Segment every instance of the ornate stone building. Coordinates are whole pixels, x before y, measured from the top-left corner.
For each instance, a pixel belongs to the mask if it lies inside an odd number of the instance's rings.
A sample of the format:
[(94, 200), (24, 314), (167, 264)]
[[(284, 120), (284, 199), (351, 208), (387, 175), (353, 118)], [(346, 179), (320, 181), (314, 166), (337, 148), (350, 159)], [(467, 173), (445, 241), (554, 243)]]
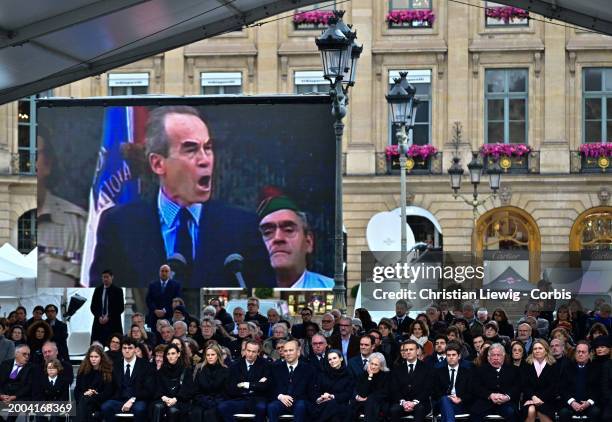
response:
[[(506, 16), (496, 3), (477, 0), (466, 0), (467, 4), (437, 0), (354, 0), (336, 5), (346, 9), (345, 21), (357, 28), (359, 42), (365, 44), (351, 96), (345, 136), (344, 222), (348, 235), (348, 288), (360, 282), (360, 252), (367, 250), (366, 227), (376, 213), (396, 210), (399, 206), (399, 173), (386, 158), (385, 148), (393, 142), (385, 95), (398, 71), (407, 71), (421, 101), (412, 142), (416, 145), (432, 144), (439, 154), (417, 163), (408, 177), (409, 220), (417, 241), (429, 242), (448, 251), (515, 249), (534, 251), (558, 251), (612, 248), (611, 168), (601, 169), (596, 158), (583, 158), (579, 151), (583, 143), (606, 143), (612, 129), (612, 72), (612, 38), (534, 16), (527, 18), (517, 10)], [(251, 94), (325, 92), (327, 88), (320, 75), (321, 62), (314, 41), (322, 26), (314, 15), (297, 23), (288, 13), (255, 27), (205, 40), (54, 90), (52, 95), (80, 97), (140, 93), (180, 95), (231, 93)], [(447, 171), (456, 150), (464, 166), (482, 145), (495, 142), (529, 145), (529, 154), (512, 158), (502, 177), (501, 194), (478, 207), (476, 219), (470, 206), (452, 196)], [(6, 174), (0, 177), (0, 238), (16, 242), (18, 218), (34, 207), (34, 179), (11, 168), (12, 158), (23, 147), (18, 134), (18, 108), (15, 103), (1, 107), (2, 128), (0, 163)], [(549, 267), (546, 262), (533, 262), (521, 276), (536, 283)], [(481, 198), (487, 194), (486, 180), (480, 187)], [(472, 188), (465, 182), (462, 191)]]

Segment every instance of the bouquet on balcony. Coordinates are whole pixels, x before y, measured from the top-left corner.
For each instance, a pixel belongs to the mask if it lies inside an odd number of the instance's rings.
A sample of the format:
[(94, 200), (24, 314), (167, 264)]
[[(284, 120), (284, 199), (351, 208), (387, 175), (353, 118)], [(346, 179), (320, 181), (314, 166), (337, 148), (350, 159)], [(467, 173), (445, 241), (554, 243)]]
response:
[(480, 154), (484, 157), (492, 157), (498, 160), (501, 156), (516, 157), (520, 157), (525, 155), (529, 153), (531, 149), (528, 145), (524, 144), (512, 144), (497, 143), (493, 144), (484, 144), (480, 149)]
[(333, 11), (325, 10), (315, 10), (309, 11), (299, 12), (293, 15), (293, 22), (296, 24), (318, 24), (327, 25), (329, 18), (333, 17)]
[[(431, 145), (411, 145), (406, 154), (407, 157), (416, 158), (421, 158), (422, 160), (426, 160), (431, 157), (437, 154), (438, 151), (437, 148)], [(391, 145), (387, 146), (385, 151), (387, 159), (389, 161), (400, 156), (399, 149), (399, 145)]]
[(580, 153), (585, 157), (599, 158), (602, 157), (612, 157), (612, 143), (595, 142), (597, 143), (590, 143), (584, 144), (580, 146)]
[(529, 16), (529, 12), (523, 9), (510, 6), (499, 6), (495, 7), (487, 7), (485, 13), (487, 17), (496, 19), (501, 20), (506, 24), (507, 24), (514, 19), (527, 19)]
[(435, 18), (435, 14), (430, 10), (415, 10), (408, 9), (404, 10), (393, 10), (388, 13), (386, 17), (387, 22), (396, 24), (418, 22), (427, 22), (430, 26), (433, 25)]

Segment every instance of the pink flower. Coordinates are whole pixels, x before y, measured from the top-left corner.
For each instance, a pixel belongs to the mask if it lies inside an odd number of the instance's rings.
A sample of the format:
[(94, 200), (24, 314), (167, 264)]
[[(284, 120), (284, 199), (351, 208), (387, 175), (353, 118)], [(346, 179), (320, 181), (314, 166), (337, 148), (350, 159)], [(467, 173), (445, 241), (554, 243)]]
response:
[(492, 18), (500, 20), (507, 24), (514, 19), (525, 19), (529, 17), (529, 12), (523, 9), (518, 8), (510, 6), (500, 6), (498, 7), (492, 7), (486, 8), (485, 13), (486, 16)]
[[(419, 158), (425, 160), (433, 156), (438, 152), (437, 148), (431, 145), (411, 145), (406, 153), (407, 157), (415, 158)], [(391, 145), (386, 147), (385, 151), (387, 160), (392, 160), (392, 159), (400, 156), (399, 149), (399, 145)]]
[(485, 157), (491, 156), (497, 159), (502, 156), (513, 156), (518, 157), (523, 156), (529, 153), (531, 149), (528, 145), (522, 144), (512, 144), (497, 143), (493, 144), (484, 144), (480, 149), (480, 154)]
[(315, 10), (311, 11), (299, 12), (293, 15), (293, 22), (297, 24), (301, 24), (305, 23), (310, 24), (320, 24), (327, 25), (329, 18), (333, 17), (333, 12), (328, 10)]
[(432, 11), (427, 9), (423, 10), (404, 9), (398, 10), (397, 9), (389, 12), (386, 17), (386, 21), (389, 22), (399, 24), (399, 23), (426, 22), (430, 25), (434, 24), (435, 19), (435, 15)]
[(596, 158), (603, 157), (612, 157), (612, 143), (603, 143), (603, 141), (592, 143), (587, 143), (580, 146), (580, 151), (583, 156)]

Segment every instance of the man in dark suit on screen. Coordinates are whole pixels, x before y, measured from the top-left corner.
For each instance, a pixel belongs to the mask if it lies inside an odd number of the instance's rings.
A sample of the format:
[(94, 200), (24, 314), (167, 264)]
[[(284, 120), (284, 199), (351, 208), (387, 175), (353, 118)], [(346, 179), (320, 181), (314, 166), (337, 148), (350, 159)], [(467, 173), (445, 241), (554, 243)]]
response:
[(180, 283), (170, 278), (171, 274), (171, 269), (169, 265), (163, 264), (159, 270), (159, 280), (152, 281), (149, 285), (146, 296), (146, 302), (148, 309), (148, 313), (146, 319), (147, 326), (154, 328), (158, 319), (164, 319), (171, 320), (173, 315), (172, 302), (173, 298), (181, 296), (181, 287)]
[(122, 289), (113, 284), (113, 272), (105, 269), (102, 273), (102, 285), (95, 288), (90, 308), (94, 318), (92, 327), (91, 342), (98, 341), (105, 346), (110, 335), (114, 333), (123, 333), (123, 327), (121, 317), (124, 310), (124, 298)]
[(232, 254), (240, 254), (244, 257), (243, 273), (245, 282), (252, 286), (273, 286), (274, 280), (266, 249), (258, 232), (258, 220), (256, 215), (212, 200), (214, 168), (213, 140), (208, 127), (195, 108), (184, 106), (163, 106), (152, 111), (147, 125), (146, 153), (150, 170), (158, 176), (160, 188), (154, 202), (138, 201), (110, 208), (101, 215), (97, 233), (97, 241), (90, 273), (90, 282), (96, 283), (103, 268), (112, 268), (118, 279), (135, 287), (143, 287), (157, 277), (157, 269), (173, 257), (179, 257), (184, 266), (178, 279), (183, 282), (183, 287), (230, 287), (239, 285), (236, 277), (224, 268), (225, 259)]

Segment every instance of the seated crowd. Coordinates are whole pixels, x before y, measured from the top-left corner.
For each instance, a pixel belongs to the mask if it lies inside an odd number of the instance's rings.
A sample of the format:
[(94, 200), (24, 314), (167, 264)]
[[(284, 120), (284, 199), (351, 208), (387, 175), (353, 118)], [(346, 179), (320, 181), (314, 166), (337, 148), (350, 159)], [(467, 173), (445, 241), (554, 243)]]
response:
[(469, 304), (452, 313), (434, 304), (414, 320), (408, 315), (409, 303), (401, 300), (396, 303), (396, 316), (373, 322), (367, 309), (357, 309), (353, 319), (335, 310), (322, 316), (320, 325), (314, 322), (311, 308), (301, 309), (302, 322), (292, 325), (271, 308), (265, 317), (259, 313), (259, 300), (249, 297), (246, 311), (238, 306), (230, 316), (217, 298), (210, 301), (199, 321), (191, 316), (180, 297), (175, 298), (166, 319), (161, 313), (152, 327), (145, 325), (145, 315), (136, 312), (126, 333), (115, 333), (93, 341), (75, 375), (69, 359), (66, 324), (56, 319), (58, 309), (53, 305), (35, 308), (29, 320), (21, 306), (0, 322), (0, 400), (66, 401), (76, 377), (73, 395), (77, 408), (75, 421), (116, 421), (118, 413), (132, 413), (135, 420), (235, 421), (237, 414), (252, 414), (256, 421), (278, 421), (281, 415), (290, 414), (299, 422), (313, 417), (315, 421), (399, 420), (408, 415), (421, 422), (432, 412), (443, 421), (455, 421), (455, 415), (468, 414), (471, 421), (483, 421), (487, 415), (498, 415), (507, 421), (570, 421), (574, 415), (587, 416), (592, 421), (612, 421), (611, 307), (602, 302), (594, 312), (585, 312), (576, 300), (558, 307), (555, 312), (542, 312), (537, 304), (529, 304), (515, 331), (503, 309), (495, 309), (490, 319), (487, 309), (475, 309)]

